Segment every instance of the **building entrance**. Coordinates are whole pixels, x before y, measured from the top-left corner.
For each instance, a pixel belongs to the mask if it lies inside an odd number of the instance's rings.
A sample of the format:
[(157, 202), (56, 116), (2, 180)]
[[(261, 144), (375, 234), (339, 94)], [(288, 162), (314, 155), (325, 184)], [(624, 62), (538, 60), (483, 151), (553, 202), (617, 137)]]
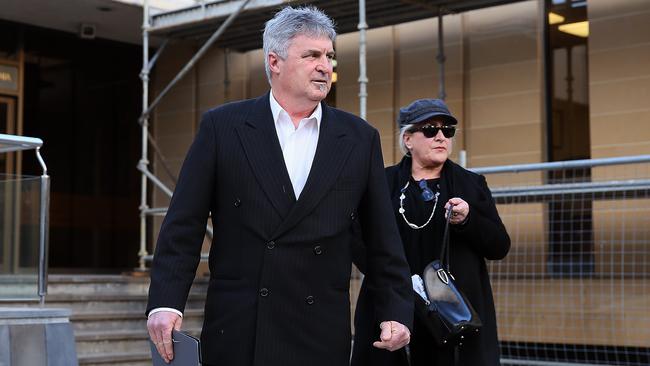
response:
[[(74, 34), (20, 24), (0, 22), (0, 33), (11, 39), (0, 42), (0, 57), (12, 57), (12, 64), (17, 65), (22, 79), (16, 95), (11, 97), (0, 96), (0, 133), (13, 133), (42, 139), (45, 143), (41, 149), (51, 177), (49, 249), (49, 265), (51, 273), (118, 273), (136, 267), (139, 238), (139, 176), (136, 166), (139, 159), (140, 136), (137, 121), (141, 107), (141, 89), (138, 75), (141, 67), (141, 48), (136, 45), (102, 39), (84, 40)], [(0, 154), (0, 173), (7, 174), (40, 175), (42, 171), (32, 153), (23, 152), (22, 155)]]

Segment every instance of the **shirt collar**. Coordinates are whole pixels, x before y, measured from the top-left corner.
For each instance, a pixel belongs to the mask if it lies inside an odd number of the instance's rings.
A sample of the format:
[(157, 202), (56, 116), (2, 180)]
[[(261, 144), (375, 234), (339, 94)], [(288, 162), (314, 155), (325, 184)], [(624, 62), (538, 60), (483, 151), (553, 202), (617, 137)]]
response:
[[(288, 115), (288, 114), (281, 106), (277, 101), (273, 95), (272, 89), (269, 93), (270, 105), (274, 122), (277, 124), (279, 117), (281, 112), (283, 112)], [(319, 129), (322, 117), (322, 109), (320, 102), (310, 116), (305, 119), (315, 118), (317, 126)]]

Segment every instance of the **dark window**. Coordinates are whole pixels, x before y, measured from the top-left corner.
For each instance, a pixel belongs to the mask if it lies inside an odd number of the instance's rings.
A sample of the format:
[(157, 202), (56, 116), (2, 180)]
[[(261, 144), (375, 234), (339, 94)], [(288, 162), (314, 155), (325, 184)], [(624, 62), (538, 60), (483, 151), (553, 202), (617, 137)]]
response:
[[(22, 25), (14, 25), (21, 29), (25, 55), (24, 104), (24, 135), (42, 138), (44, 142), (42, 152), (51, 176), (51, 203), (49, 264), (54, 270), (83, 268), (99, 274), (103, 269), (110, 271), (119, 271), (136, 267), (139, 238), (139, 176), (136, 167), (139, 158), (140, 132), (137, 122), (141, 107), (141, 85), (138, 76), (141, 66), (141, 47), (102, 39), (84, 40), (73, 34)], [(41, 174), (41, 170), (33, 154), (23, 154), (23, 174)]]
[[(587, 2), (583, 0), (546, 0), (546, 43), (545, 52), (547, 79), (548, 155), (548, 161), (560, 161), (590, 158), (590, 148), (588, 80), (588, 39)], [(561, 196), (548, 203), (549, 250), (547, 261), (549, 274), (565, 277), (592, 275), (594, 268), (594, 254), (592, 208), (592, 200), (578, 194), (570, 196)], [(549, 184), (589, 182), (591, 178), (590, 169), (550, 171), (547, 178)]]

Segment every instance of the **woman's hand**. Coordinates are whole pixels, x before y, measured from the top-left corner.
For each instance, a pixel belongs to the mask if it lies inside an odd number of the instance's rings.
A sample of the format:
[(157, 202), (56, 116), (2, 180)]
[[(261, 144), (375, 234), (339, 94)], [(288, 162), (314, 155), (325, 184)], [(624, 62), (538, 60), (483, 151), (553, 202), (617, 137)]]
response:
[(469, 206), (467, 202), (462, 199), (458, 197), (453, 198), (449, 199), (445, 206), (445, 219), (446, 217), (446, 213), (450, 205), (453, 205), (452, 211), (452, 215), (450, 223), (455, 225), (464, 223), (467, 218), (469, 214)]

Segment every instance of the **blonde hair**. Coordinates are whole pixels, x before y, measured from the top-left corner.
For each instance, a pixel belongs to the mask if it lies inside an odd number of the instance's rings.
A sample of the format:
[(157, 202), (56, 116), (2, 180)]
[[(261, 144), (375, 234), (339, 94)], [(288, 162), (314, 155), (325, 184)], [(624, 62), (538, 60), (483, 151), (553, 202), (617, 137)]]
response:
[(399, 140), (398, 140), (400, 151), (405, 155), (410, 156), (410, 152), (406, 146), (404, 142), (404, 136), (408, 131), (410, 129), (415, 125), (411, 124), (408, 124), (401, 127), (399, 133)]

